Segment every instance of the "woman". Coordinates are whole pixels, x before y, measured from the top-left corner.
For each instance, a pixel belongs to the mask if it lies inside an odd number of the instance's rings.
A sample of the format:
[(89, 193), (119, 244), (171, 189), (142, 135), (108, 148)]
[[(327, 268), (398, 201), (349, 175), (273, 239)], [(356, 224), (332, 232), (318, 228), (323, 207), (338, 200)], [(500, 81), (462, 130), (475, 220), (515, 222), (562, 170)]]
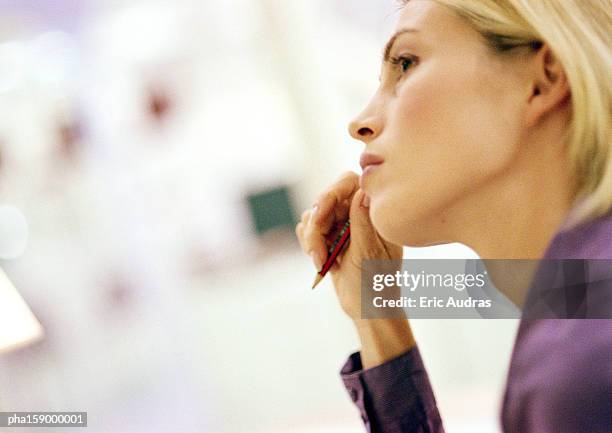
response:
[[(346, 387), (360, 411), (368, 432), (443, 432), (442, 422), (408, 320), (390, 319), (363, 320), (360, 315), (360, 267), (364, 259), (401, 259), (403, 245), (417, 247), (459, 242), (471, 247), (483, 259), (612, 258), (612, 150), (611, 146), (612, 62), (612, 1), (606, 0), (405, 0), (395, 33), (385, 50), (379, 88), (364, 111), (350, 125), (351, 136), (365, 143), (362, 177), (348, 172), (321, 194), (312, 210), (304, 212), (296, 230), (302, 249), (312, 256), (317, 269), (321, 268), (334, 227), (351, 217), (351, 243), (331, 270), (335, 290), (345, 313), (354, 321), (362, 349), (350, 357), (341, 372)], [(504, 432), (612, 432), (612, 320), (530, 320), (522, 319), (515, 344), (501, 413)], [(605, 304), (612, 311), (612, 283), (607, 281)]]

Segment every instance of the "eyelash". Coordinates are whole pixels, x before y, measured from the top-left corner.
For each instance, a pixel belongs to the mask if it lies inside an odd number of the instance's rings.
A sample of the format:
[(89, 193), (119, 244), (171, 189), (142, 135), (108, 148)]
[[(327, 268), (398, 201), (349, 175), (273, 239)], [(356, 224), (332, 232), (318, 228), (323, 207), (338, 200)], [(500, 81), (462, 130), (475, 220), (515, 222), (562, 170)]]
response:
[(411, 68), (415, 66), (418, 62), (416, 57), (412, 56), (399, 56), (397, 57), (393, 57), (389, 59), (389, 62), (396, 68), (400, 67), (401, 65), (401, 70), (402, 74), (408, 72), (408, 70), (404, 70), (403, 67), (404, 62), (409, 61), (411, 62)]

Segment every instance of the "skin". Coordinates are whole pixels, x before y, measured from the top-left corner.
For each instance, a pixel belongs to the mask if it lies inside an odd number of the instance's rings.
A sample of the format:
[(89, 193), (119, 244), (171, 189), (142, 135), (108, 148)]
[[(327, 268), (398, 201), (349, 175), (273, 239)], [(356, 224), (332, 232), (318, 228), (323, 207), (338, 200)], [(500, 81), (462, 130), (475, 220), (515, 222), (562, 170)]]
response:
[[(396, 64), (385, 62), (381, 68), (380, 86), (368, 105), (349, 125), (350, 134), (365, 144), (365, 150), (383, 157), (385, 162), (363, 179), (361, 190), (357, 173), (346, 173), (318, 197), (314, 208), (304, 212), (295, 232), (304, 251), (311, 254), (318, 270), (326, 257), (326, 249), (335, 234), (334, 227), (351, 216), (351, 243), (332, 269), (333, 283), (342, 308), (354, 322), (362, 344), (362, 360), (365, 369), (385, 362), (415, 345), (407, 320), (364, 320), (360, 318), (360, 267), (362, 260), (370, 258), (401, 258), (401, 245), (417, 247), (459, 242), (471, 247), (482, 259), (539, 259), (571, 207), (575, 182), (570, 173), (564, 145), (564, 136), (571, 118), (569, 86), (562, 67), (546, 45), (538, 50), (519, 48), (511, 55), (494, 54), (478, 33), (452, 11), (430, 0), (412, 0), (403, 8), (395, 29), (416, 29), (397, 38), (390, 52), (392, 58), (404, 56), (410, 59)], [(518, 306), (523, 302), (524, 289), (506, 293)]]

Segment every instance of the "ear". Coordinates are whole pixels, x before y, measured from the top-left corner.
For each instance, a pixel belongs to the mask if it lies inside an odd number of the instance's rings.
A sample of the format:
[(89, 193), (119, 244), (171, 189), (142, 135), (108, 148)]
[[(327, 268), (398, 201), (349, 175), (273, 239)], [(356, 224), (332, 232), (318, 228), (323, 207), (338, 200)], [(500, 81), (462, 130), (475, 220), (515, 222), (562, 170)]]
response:
[(530, 126), (535, 125), (548, 115), (565, 104), (571, 95), (569, 84), (564, 70), (560, 62), (550, 48), (544, 43), (530, 60), (532, 63), (531, 90), (528, 101), (528, 108), (527, 119)]

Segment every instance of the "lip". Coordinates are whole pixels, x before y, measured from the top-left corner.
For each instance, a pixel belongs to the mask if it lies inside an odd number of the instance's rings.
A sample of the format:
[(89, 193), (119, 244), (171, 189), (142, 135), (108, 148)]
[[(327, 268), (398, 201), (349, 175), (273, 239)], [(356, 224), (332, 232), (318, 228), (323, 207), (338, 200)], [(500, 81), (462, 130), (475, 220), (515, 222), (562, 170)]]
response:
[(360, 164), (363, 170), (362, 174), (360, 177), (360, 188), (365, 190), (365, 180), (369, 174), (376, 170), (384, 161), (383, 157), (370, 153), (362, 153), (360, 160)]
[(366, 170), (368, 166), (373, 166), (382, 164), (384, 162), (384, 158), (378, 155), (372, 153), (366, 152), (365, 152), (361, 155), (360, 159), (360, 163), (362, 170)]

